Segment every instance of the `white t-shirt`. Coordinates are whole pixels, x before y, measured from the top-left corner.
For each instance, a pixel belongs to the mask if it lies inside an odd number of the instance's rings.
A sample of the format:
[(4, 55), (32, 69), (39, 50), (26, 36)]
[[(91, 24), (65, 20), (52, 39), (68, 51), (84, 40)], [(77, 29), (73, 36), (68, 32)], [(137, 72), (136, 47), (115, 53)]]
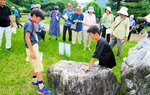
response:
[[(95, 14), (93, 14), (91, 15), (87, 14), (84, 16), (83, 23), (90, 25), (96, 25), (96, 18)], [(83, 30), (87, 30), (90, 26), (84, 25), (83, 28)]]

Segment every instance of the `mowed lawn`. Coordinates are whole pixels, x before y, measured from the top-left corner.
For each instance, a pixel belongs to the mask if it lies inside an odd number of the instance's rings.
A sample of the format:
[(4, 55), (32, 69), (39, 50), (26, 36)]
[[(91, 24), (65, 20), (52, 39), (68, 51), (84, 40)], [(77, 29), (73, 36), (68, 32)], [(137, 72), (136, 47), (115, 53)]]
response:
[[(12, 48), (10, 51), (5, 49), (5, 38), (3, 35), (3, 39), (2, 46), (0, 52), (0, 95), (37, 95), (36, 91), (37, 89), (37, 87), (32, 87), (31, 84), (32, 80), (31, 69), (31, 65), (25, 61), (26, 59), (26, 55), (24, 43), (23, 38), (23, 29), (17, 29), (17, 34), (13, 34), (12, 37)], [(58, 50), (58, 43), (61, 42), (62, 42), (62, 33), (61, 36), (56, 42), (55, 38), (53, 38), (49, 41), (48, 39), (49, 37), (47, 33), (45, 41), (41, 41), (40, 45), (39, 46), (41, 51), (44, 53), (43, 60), (44, 67), (43, 78), (45, 82), (45, 86), (49, 89), (53, 91), (55, 91), (52, 86), (48, 84), (47, 77), (47, 75), (46, 75), (48, 67), (60, 60), (71, 60), (81, 62), (89, 62), (90, 59), (94, 51), (96, 44), (96, 42), (92, 41), (92, 43), (91, 47), (92, 51), (87, 51), (89, 50), (83, 51), (83, 42), (81, 45), (77, 44), (75, 45), (71, 45), (71, 56), (69, 57), (59, 55)], [(122, 59), (127, 56), (129, 49), (133, 47), (138, 43), (136, 42), (129, 41), (124, 43), (122, 55), (119, 59), (116, 59), (117, 65), (117, 66), (113, 68), (113, 71), (117, 78), (120, 83), (120, 68), (122, 63)], [(113, 50), (115, 55), (117, 51), (117, 50), (117, 48), (116, 46)], [(67, 41), (65, 42), (71, 44), (71, 42)]]

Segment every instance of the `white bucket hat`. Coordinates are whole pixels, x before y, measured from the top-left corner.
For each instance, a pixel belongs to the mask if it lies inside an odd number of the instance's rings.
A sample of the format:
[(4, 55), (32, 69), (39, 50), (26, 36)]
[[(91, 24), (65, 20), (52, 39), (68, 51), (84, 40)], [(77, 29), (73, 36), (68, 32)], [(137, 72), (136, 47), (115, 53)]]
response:
[(130, 20), (133, 20), (134, 16), (135, 15), (130, 15)]
[(110, 12), (111, 12), (111, 8), (110, 7), (106, 7), (106, 9)]
[(90, 12), (95, 12), (94, 9), (94, 7), (90, 6), (87, 11)]
[(124, 7), (120, 7), (122, 8), (118, 11), (117, 12), (118, 14), (122, 14), (128, 16), (128, 11), (127, 13), (128, 9), (129, 8)]
[(36, 4), (37, 8), (39, 8), (40, 10), (41, 6), (40, 4)]
[(35, 8), (39, 8), (40, 10), (41, 6), (40, 4), (32, 4), (30, 8), (30, 10), (31, 10)]
[(14, 5), (13, 7), (12, 5), (11, 9), (15, 9)]
[(148, 14), (145, 18), (147, 22), (149, 22), (150, 24), (150, 14)]

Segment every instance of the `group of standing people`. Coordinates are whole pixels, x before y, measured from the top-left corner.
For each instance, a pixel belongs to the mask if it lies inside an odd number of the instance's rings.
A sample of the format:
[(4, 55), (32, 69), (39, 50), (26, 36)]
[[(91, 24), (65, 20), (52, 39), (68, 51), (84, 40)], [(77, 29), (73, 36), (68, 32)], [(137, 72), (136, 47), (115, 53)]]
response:
[[(51, 19), (50, 24), (49, 34), (50, 36), (52, 35), (56, 36), (56, 41), (60, 35), (60, 19), (61, 17), (64, 18), (63, 35), (62, 39), (64, 40), (62, 41), (66, 41), (66, 33), (68, 30), (69, 37), (68, 41), (72, 41), (73, 46), (75, 43), (76, 45), (76, 43), (78, 39), (78, 44), (81, 44), (82, 40), (84, 41), (84, 49), (85, 51), (88, 47), (88, 50), (92, 50), (90, 48), (91, 40), (88, 33), (87, 34), (87, 30), (90, 26), (95, 25), (96, 25), (96, 17), (94, 13), (95, 13), (94, 8), (91, 6), (86, 9), (84, 13), (82, 13), (82, 11), (81, 7), (77, 7), (74, 12), (71, 4), (69, 2), (66, 6), (66, 9), (64, 9), (62, 14), (60, 14), (59, 10), (58, 12), (59, 8), (58, 6), (54, 6), (54, 8), (50, 14)], [(71, 29), (71, 27), (74, 23), (76, 25), (76, 29)], [(49, 39), (51, 39), (50, 37)]]
[[(128, 8), (124, 7), (120, 7), (122, 8), (117, 12), (119, 16), (118, 15), (115, 19), (114, 16), (110, 13), (112, 12), (110, 7), (106, 7), (105, 12), (102, 17), (102, 35), (100, 34), (100, 30), (96, 25), (96, 18), (94, 9), (91, 5), (86, 9), (84, 13), (82, 13), (82, 9), (78, 6), (74, 11), (71, 4), (69, 2), (61, 15), (59, 11), (59, 7), (55, 5), (50, 15), (50, 19), (51, 17), (50, 24), (49, 35), (52, 36), (56, 36), (56, 41), (60, 35), (60, 18), (62, 17), (65, 19), (63, 29), (63, 41), (66, 41), (66, 33), (68, 29), (69, 39), (67, 40), (72, 41), (72, 44), (76, 44), (77, 38), (78, 40), (78, 44), (81, 44), (82, 39), (84, 42), (84, 50), (89, 49), (87, 50), (91, 50), (90, 46), (91, 44), (91, 39), (96, 41), (97, 43), (96, 49), (90, 61), (90, 64), (83, 68), (85, 70), (83, 71), (88, 71), (93, 65), (96, 57), (99, 61), (98, 64), (105, 67), (109, 68), (113, 68), (116, 64), (115, 58), (111, 48), (113, 48), (116, 43), (118, 47), (118, 51), (116, 56), (120, 56), (122, 52), (122, 48), (123, 44), (127, 38), (127, 37), (130, 38), (129, 31), (132, 31), (134, 25), (133, 16), (130, 16), (130, 21), (128, 17)], [(32, 82), (32, 86), (38, 86), (38, 90), (36, 91), (40, 94), (49, 95), (53, 93), (44, 86), (44, 82), (42, 76), (43, 66), (42, 61), (40, 58), (38, 44), (40, 40), (40, 39), (36, 32), (40, 32), (44, 30), (45, 30), (45, 28), (42, 20), (44, 20), (44, 15), (39, 4), (35, 4), (37, 5), (31, 5), (31, 9), (30, 7), (31, 12), (28, 16), (28, 21), (25, 23), (24, 28), (24, 40), (26, 51), (27, 57), (32, 66), (32, 76), (33, 80)], [(10, 50), (11, 46), (11, 27), (15, 27), (12, 21), (10, 9), (6, 6), (5, 7), (6, 0), (0, 0), (0, 22), (1, 20), (0, 27), (0, 46), (1, 48), (1, 44), (4, 31), (5, 32), (6, 40), (6, 49)], [(22, 25), (18, 23), (18, 16), (19, 16), (17, 11), (13, 6), (12, 10), (13, 9), (16, 19), (16, 23), (19, 28), (19, 24), (22, 28)], [(72, 24), (76, 24), (76, 28), (75, 29), (71, 29)], [(106, 36), (106, 40), (104, 39)], [(51, 38), (50, 36), (49, 41)]]

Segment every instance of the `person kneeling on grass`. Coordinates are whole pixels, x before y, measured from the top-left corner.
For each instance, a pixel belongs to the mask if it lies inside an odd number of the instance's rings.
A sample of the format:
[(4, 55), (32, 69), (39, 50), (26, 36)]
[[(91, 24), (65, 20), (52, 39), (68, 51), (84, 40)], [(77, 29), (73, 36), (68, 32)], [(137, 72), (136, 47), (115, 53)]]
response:
[(83, 69), (86, 73), (93, 65), (96, 57), (99, 61), (99, 65), (100, 65), (107, 68), (112, 68), (117, 65), (116, 64), (116, 63), (114, 55), (111, 48), (104, 38), (100, 36), (99, 28), (96, 26), (92, 26), (86, 31), (88, 32), (91, 39), (97, 41), (96, 49), (91, 59), (89, 64), (84, 67)]
[(24, 28), (24, 39), (26, 50), (27, 56), (32, 66), (32, 72), (33, 80), (32, 85), (34, 86), (38, 85), (39, 87), (37, 91), (40, 94), (46, 95), (50, 95), (51, 93), (51, 91), (46, 89), (45, 85), (44, 87), (42, 76), (43, 66), (42, 62), (39, 57), (38, 42), (39, 42), (37, 36), (34, 25), (34, 23), (39, 24), (40, 21), (44, 19), (44, 16), (41, 10), (36, 10), (38, 9), (34, 10), (31, 12), (31, 16), (27, 22), (25, 23)]

